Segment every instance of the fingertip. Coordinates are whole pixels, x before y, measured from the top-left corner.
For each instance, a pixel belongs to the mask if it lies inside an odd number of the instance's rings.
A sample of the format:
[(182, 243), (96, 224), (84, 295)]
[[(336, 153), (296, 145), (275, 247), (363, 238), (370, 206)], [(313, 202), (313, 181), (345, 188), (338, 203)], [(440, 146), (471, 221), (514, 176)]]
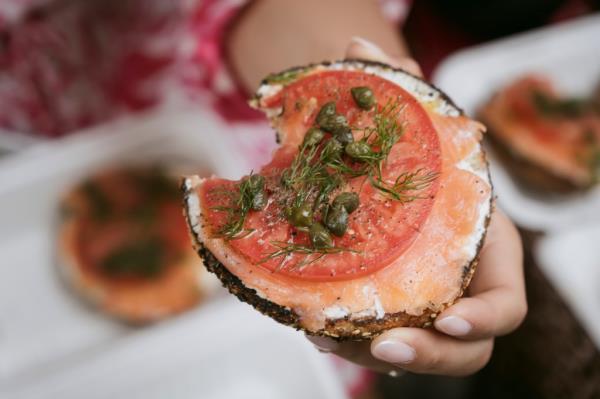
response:
[(436, 330), (446, 335), (463, 339), (478, 339), (494, 337), (497, 326), (496, 320), (498, 319), (495, 307), (491, 306), (484, 296), (482, 297), (465, 297), (461, 298), (454, 304), (442, 312), (436, 319), (433, 325)]
[(398, 328), (387, 331), (372, 341), (371, 352), (374, 357), (385, 362), (400, 365), (404, 365), (412, 363), (416, 358), (417, 354), (415, 349), (411, 343), (411, 333), (410, 329), (402, 328)]
[(453, 315), (449, 315), (437, 319), (434, 323), (434, 328), (443, 333), (452, 336), (459, 337), (463, 337), (468, 335), (473, 329), (473, 325), (468, 321), (464, 318), (459, 316)]
[(346, 50), (346, 56), (349, 58), (357, 58), (366, 59), (383, 62), (388, 62), (389, 58), (385, 52), (378, 46), (374, 43), (364, 38), (357, 36), (352, 37), (348, 46)]

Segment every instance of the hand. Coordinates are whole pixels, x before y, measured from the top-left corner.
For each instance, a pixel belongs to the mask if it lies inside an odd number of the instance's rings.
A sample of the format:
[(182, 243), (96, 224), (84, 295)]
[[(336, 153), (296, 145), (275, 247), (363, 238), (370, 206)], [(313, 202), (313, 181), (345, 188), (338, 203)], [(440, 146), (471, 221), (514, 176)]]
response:
[[(466, 296), (460, 299), (437, 317), (433, 329), (409, 328), (397, 328), (385, 332), (370, 342), (352, 342), (338, 343), (327, 338), (308, 337), (320, 350), (331, 352), (358, 364), (380, 372), (403, 371), (454, 376), (469, 375), (481, 369), (488, 361), (492, 352), (494, 337), (506, 334), (517, 328), (524, 318), (527, 311), (522, 264), (522, 249), (519, 234), (509, 219), (497, 209), (492, 216), (485, 242), (480, 254), (480, 261)], [(419, 67), (412, 59), (388, 56), (375, 46), (360, 39), (353, 39), (346, 54), (348, 58), (372, 59), (402, 68), (416, 75), (421, 75)]]

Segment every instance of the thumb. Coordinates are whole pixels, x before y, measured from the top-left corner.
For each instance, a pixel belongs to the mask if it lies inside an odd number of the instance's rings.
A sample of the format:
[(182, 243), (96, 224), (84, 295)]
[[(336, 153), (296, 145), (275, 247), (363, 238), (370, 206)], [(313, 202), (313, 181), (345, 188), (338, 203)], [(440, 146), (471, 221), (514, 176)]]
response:
[(377, 45), (361, 37), (355, 36), (351, 40), (346, 49), (346, 58), (355, 59), (360, 59), (385, 63), (391, 66), (403, 69), (410, 73), (420, 77), (422, 76), (422, 72), (419, 66), (412, 58), (404, 57), (393, 57), (388, 55)]

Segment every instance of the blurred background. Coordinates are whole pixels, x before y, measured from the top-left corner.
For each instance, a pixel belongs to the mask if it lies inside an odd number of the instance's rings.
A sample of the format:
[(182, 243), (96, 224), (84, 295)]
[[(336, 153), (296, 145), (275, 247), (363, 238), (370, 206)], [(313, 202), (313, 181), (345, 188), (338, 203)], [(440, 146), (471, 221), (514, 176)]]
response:
[[(297, 22), (280, 36), (273, 33), (280, 10), (301, 7), (303, 2), (219, 0), (0, 0), (0, 397), (5, 398), (426, 398), (600, 398), (600, 189), (596, 186), (600, 173), (600, 2), (591, 0), (453, 1), (431, 0), (323, 1), (311, 10), (316, 19), (331, 17), (320, 12), (337, 6), (336, 19), (358, 21), (335, 33), (336, 27)], [(188, 173), (238, 178), (266, 162), (275, 146), (274, 135), (264, 118), (245, 103), (254, 88), (249, 70), (274, 52), (293, 46), (301, 35), (314, 48), (320, 39), (328, 46), (312, 60), (298, 51), (287, 61), (276, 58), (270, 71), (304, 62), (343, 57), (343, 47), (353, 35), (365, 35), (370, 15), (355, 15), (361, 1), (368, 2), (422, 67), (425, 76), (451, 96), (469, 115), (483, 119), (490, 129), (486, 143), (499, 204), (518, 226), (524, 239), (529, 315), (518, 331), (498, 339), (489, 365), (472, 377), (456, 378), (404, 375), (399, 378), (378, 375), (330, 355), (320, 353), (299, 333), (275, 323), (228, 295), (190, 253), (183, 219), (178, 215), (177, 176)], [(252, 49), (234, 33), (249, 26), (268, 29), (253, 36), (262, 43)], [(251, 23), (273, 5), (267, 24)], [(84, 264), (100, 265), (101, 274)]]

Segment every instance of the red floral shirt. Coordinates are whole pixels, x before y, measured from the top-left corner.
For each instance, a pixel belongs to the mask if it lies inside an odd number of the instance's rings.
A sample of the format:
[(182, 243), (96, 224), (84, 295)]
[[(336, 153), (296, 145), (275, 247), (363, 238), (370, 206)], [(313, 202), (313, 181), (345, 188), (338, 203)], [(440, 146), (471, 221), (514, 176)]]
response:
[[(0, 4), (0, 127), (22, 132), (55, 137), (128, 113), (171, 102), (182, 101), (213, 109), (227, 121), (252, 121), (263, 118), (247, 106), (245, 95), (234, 85), (223, 58), (222, 41), (227, 24), (246, 0), (3, 0)], [(393, 18), (400, 18), (404, 11), (403, 1), (382, 1), (383, 10)]]

